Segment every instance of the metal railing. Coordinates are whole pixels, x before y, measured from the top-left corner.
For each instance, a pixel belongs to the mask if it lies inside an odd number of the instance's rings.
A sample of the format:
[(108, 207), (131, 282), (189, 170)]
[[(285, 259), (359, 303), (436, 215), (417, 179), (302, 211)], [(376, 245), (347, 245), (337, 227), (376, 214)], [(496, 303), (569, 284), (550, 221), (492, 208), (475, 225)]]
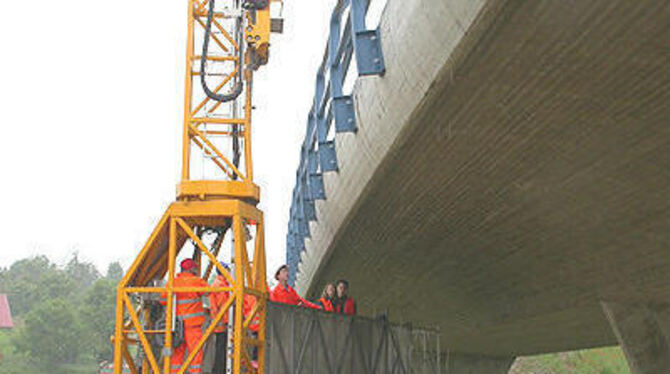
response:
[(290, 267), (290, 284), (294, 284), (301, 253), (305, 250), (305, 238), (310, 237), (309, 222), (317, 219), (314, 201), (326, 198), (322, 173), (337, 171), (338, 167), (334, 133), (356, 132), (357, 128), (353, 95), (344, 95), (343, 84), (347, 76), (352, 58), (355, 58), (358, 76), (373, 75), (384, 75), (385, 69), (380, 39), (379, 29), (366, 29), (366, 16), (371, 0), (339, 0), (333, 11), (330, 22), (330, 32), (324, 58), (317, 73), (314, 102), (308, 116), (306, 136), (301, 148), (300, 162), (296, 174), (296, 182), (293, 192), (287, 237), (287, 263)]

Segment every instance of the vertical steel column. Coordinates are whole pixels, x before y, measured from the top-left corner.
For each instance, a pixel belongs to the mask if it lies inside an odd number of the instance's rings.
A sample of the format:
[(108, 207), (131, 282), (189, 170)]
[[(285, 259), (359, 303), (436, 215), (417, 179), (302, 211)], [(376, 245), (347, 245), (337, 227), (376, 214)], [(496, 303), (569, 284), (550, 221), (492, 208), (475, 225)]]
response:
[(244, 133), (245, 166), (246, 168), (246, 175), (249, 180), (253, 180), (253, 164), (252, 159), (251, 136), (252, 97), (253, 75), (247, 71), (246, 76), (246, 92), (244, 108), (245, 113), (243, 135)]
[(174, 312), (174, 283), (176, 252), (176, 222), (174, 217), (170, 217), (169, 222), (168, 247), (168, 277), (166, 297), (166, 312), (165, 335), (164, 359), (163, 365), (165, 374), (170, 373), (170, 358), (173, 353), (172, 340), (172, 335)]
[[(257, 243), (254, 255), (254, 266), (258, 274), (255, 274), (254, 279), (256, 288), (261, 288), (265, 289), (267, 286), (267, 272), (265, 260), (266, 256), (265, 249), (265, 243), (264, 239), (265, 229), (264, 218), (261, 218), (258, 223), (256, 237)], [(266, 337), (267, 300), (265, 297), (260, 297), (256, 299), (260, 306), (259, 313), (261, 313), (259, 317), (259, 331), (258, 340), (264, 343), (258, 347), (258, 366), (261, 372), (265, 370), (265, 365), (267, 352), (265, 343)]]
[(117, 289), (116, 302), (115, 328), (114, 343), (114, 374), (121, 374), (122, 369), (123, 365), (122, 357), (123, 333), (123, 318), (124, 314), (123, 295), (124, 290), (120, 285)]
[(244, 237), (242, 235), (244, 231), (242, 220), (238, 212), (233, 218), (235, 248), (235, 281), (234, 294), (235, 304), (234, 327), (234, 333), (233, 344), (234, 348), (233, 357), (233, 367), (234, 373), (242, 373), (243, 341), (243, 323), (244, 311), (243, 306), (244, 304), (245, 270), (243, 266), (243, 260), (242, 256), (246, 256)]
[(194, 53), (194, 22), (195, 24), (194, 14), (195, 10), (194, 5), (194, 0), (188, 0), (188, 7), (187, 40), (187, 45), (185, 79), (184, 104), (183, 132), (182, 137), (182, 173), (181, 177), (182, 181), (190, 179), (190, 142), (189, 130), (192, 106), (192, 81), (193, 61), (192, 57)]

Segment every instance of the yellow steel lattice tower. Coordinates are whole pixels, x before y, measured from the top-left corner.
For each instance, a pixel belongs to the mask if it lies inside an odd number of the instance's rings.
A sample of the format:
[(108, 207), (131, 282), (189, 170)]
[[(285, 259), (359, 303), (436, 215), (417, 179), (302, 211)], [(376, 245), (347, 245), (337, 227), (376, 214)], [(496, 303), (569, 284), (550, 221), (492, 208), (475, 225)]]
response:
[[(120, 374), (125, 366), (133, 373), (184, 373), (226, 313), (233, 307), (233, 373), (264, 372), (265, 310), (267, 295), (263, 213), (255, 207), (259, 201), (260, 191), (253, 181), (251, 142), (252, 85), (254, 71), (267, 62), (271, 22), (269, 0), (210, 0), (189, 0), (183, 136), (182, 175), (177, 190), (177, 200), (170, 205), (118, 287), (116, 303), (116, 325), (114, 337), (114, 373)], [(230, 292), (231, 296), (206, 329), (201, 340), (179, 368), (171, 368), (170, 356), (174, 348), (173, 335), (175, 324), (175, 293), (180, 292)], [(196, 261), (206, 280), (215, 266), (232, 286), (223, 288), (203, 287), (174, 288), (176, 261), (180, 254)], [(234, 272), (230, 272), (217, 261), (226, 231), (233, 239)], [(245, 317), (243, 309), (245, 295), (256, 298), (255, 306)], [(258, 337), (252, 337), (248, 328), (255, 318), (260, 324)], [(203, 238), (203, 232), (217, 232), (217, 238), (208, 246)], [(257, 370), (252, 364), (250, 356), (251, 346), (258, 349)], [(166, 305), (160, 313), (158, 301), (161, 295), (165, 296)], [(186, 247), (188, 242), (193, 243), (192, 256)]]

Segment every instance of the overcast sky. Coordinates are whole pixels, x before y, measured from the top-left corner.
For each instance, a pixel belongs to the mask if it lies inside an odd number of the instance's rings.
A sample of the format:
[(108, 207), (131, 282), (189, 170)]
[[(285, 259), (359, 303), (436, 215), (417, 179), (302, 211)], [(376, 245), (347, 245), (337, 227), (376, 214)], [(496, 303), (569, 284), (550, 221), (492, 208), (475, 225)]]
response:
[[(0, 152), (0, 194), (2, 201), (0, 220), (0, 266), (7, 266), (16, 260), (30, 255), (45, 254), (58, 263), (64, 264), (76, 250), (83, 259), (94, 262), (103, 272), (109, 262), (119, 260), (125, 268), (132, 262), (159, 218), (174, 199), (180, 168), (181, 136), (187, 0), (127, 0), (105, 1), (65, 0), (0, 1), (0, 111), (1, 115)], [(269, 270), (284, 261), (286, 223), (299, 153), (314, 89), (315, 73), (324, 52), (329, 17), (335, 0), (288, 0), (284, 8), (285, 28), (283, 36), (273, 35), (269, 64), (255, 76), (254, 151), (255, 181), (262, 188), (261, 209), (265, 211), (267, 224), (266, 241)]]

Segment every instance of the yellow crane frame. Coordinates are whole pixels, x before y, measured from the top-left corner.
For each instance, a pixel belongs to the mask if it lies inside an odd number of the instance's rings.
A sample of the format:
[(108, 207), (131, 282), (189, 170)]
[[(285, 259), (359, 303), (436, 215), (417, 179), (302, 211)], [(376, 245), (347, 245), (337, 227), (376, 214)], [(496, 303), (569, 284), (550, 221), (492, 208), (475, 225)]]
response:
[[(205, 55), (208, 63), (230, 66), (225, 75), (220, 73), (213, 92), (217, 93), (230, 88), (236, 78), (241, 76), (244, 88), (239, 98), (229, 103), (214, 102), (194, 85), (193, 79), (204, 73), (195, 69), (195, 62), (202, 58), (195, 51), (197, 26), (205, 30), (209, 0), (188, 0), (188, 23), (183, 134), (182, 177), (177, 189), (177, 201), (170, 205), (134, 262), (118, 286), (116, 302), (116, 326), (114, 336), (114, 374), (121, 374), (125, 365), (134, 374), (157, 373), (170, 374), (170, 355), (173, 348), (173, 295), (178, 292), (230, 292), (231, 296), (206, 330), (195, 351), (189, 353), (178, 373), (183, 373), (211, 335), (216, 325), (230, 309), (234, 306), (233, 339), (233, 373), (263, 373), (265, 365), (265, 314), (268, 295), (266, 273), (263, 213), (256, 208), (260, 197), (260, 189), (254, 184), (251, 149), (251, 120), (253, 71), (267, 62), (270, 28), (269, 4), (263, 9), (238, 8), (242, 22), (237, 25), (237, 39), (225, 22), (237, 16), (221, 11), (213, 12), (211, 40), (217, 51)], [(204, 273), (206, 280), (215, 266), (232, 286), (224, 288), (204, 287), (174, 288), (177, 257), (186, 241), (192, 241), (197, 249), (194, 258), (202, 270), (202, 259), (210, 260)], [(202, 227), (230, 227), (234, 240), (234, 275), (227, 271), (217, 260), (222, 241), (208, 247), (195, 231)], [(151, 328), (150, 314), (137, 300), (150, 295), (157, 297), (163, 294), (168, 295), (164, 329)], [(218, 174), (215, 178), (195, 180), (191, 179), (192, 144), (196, 146), (202, 159), (215, 165)], [(229, 139), (236, 137), (243, 143), (243, 167), (235, 164), (216, 141), (223, 137)], [(163, 334), (162, 364), (153, 350), (149, 338), (156, 334)], [(253, 262), (249, 258), (245, 226), (256, 226), (253, 249)], [(244, 295), (253, 295), (258, 300), (248, 316), (243, 316)], [(144, 354), (140, 372), (131, 354), (131, 345), (143, 350)], [(260, 325), (258, 338), (249, 337), (249, 325), (257, 318)], [(252, 346), (258, 349), (257, 370), (252, 366), (248, 351)], [(157, 280), (166, 280), (165, 285), (155, 285)], [(243, 109), (230, 110), (235, 105)]]

